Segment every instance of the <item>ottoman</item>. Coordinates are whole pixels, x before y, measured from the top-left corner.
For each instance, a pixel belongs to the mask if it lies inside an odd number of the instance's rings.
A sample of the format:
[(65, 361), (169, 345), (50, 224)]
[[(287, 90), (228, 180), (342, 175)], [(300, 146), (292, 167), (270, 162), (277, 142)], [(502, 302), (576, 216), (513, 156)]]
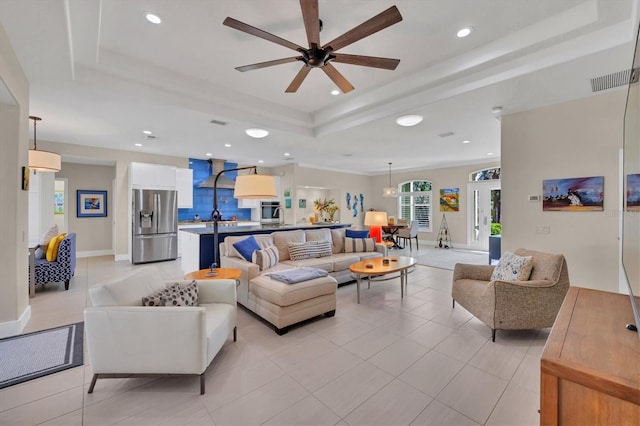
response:
[(276, 333), (280, 335), (285, 334), (288, 330), (288, 326), (313, 317), (323, 314), (328, 317), (335, 315), (337, 282), (332, 276), (326, 276), (292, 284), (283, 283), (266, 275), (262, 275), (250, 280), (249, 289), (248, 307), (260, 316), (275, 326)]

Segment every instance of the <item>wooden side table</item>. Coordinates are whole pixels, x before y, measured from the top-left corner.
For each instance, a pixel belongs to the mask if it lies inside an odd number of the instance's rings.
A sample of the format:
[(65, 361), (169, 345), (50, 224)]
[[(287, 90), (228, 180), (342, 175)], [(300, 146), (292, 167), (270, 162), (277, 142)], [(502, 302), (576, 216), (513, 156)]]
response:
[(217, 275), (213, 276), (207, 275), (211, 272), (211, 268), (207, 268), (187, 273), (184, 277), (185, 280), (196, 279), (194, 280), (217, 279), (235, 279), (239, 283), (238, 279), (240, 278), (241, 274), (241, 270), (234, 268), (213, 268)]

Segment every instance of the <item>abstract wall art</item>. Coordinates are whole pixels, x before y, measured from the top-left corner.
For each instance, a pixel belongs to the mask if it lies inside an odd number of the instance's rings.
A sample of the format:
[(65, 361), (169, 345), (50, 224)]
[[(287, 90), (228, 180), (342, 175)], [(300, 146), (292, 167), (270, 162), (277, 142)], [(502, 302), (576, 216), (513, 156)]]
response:
[(543, 180), (543, 211), (600, 211), (604, 210), (604, 176), (596, 176), (592, 177), (570, 178)]

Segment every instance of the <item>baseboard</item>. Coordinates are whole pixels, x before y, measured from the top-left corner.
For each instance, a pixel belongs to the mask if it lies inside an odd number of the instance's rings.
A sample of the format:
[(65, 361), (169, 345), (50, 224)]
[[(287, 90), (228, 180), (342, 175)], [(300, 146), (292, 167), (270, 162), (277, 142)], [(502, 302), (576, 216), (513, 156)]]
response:
[(129, 261), (130, 259), (129, 255), (127, 254), (118, 254), (116, 255), (115, 256), (115, 261)]
[(84, 251), (80, 251), (76, 252), (76, 258), (96, 257), (100, 256), (113, 255), (113, 250), (108, 249), (110, 250), (102, 250)]
[(3, 338), (17, 335), (21, 333), (24, 329), (31, 317), (31, 307), (32, 306), (28, 305), (18, 320), (5, 322), (0, 322), (0, 338)]

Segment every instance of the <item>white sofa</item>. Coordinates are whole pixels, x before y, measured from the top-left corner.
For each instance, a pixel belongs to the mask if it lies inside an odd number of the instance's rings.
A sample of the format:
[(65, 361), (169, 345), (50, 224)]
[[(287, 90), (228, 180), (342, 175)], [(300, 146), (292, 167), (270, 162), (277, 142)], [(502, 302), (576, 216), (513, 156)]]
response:
[[(336, 294), (337, 284), (354, 281), (348, 267), (355, 262), (365, 259), (384, 256), (388, 248), (382, 244), (376, 244), (374, 252), (365, 252), (345, 253), (345, 229), (334, 229), (323, 228), (315, 229), (284, 231), (277, 231), (270, 234), (256, 234), (254, 237), (261, 249), (274, 245), (278, 248), (279, 263), (261, 272), (259, 266), (246, 260), (236, 251), (233, 244), (250, 236), (228, 236), (220, 245), (221, 267), (236, 268), (242, 272), (238, 289), (238, 302), (274, 325), (278, 334), (285, 334), (289, 325), (320, 315), (334, 316), (336, 307)], [(300, 243), (323, 240), (330, 241), (332, 246), (332, 252), (330, 256), (300, 260), (291, 260), (287, 243)], [(323, 269), (329, 273), (328, 277), (318, 278), (308, 281), (291, 285), (270, 278), (265, 274), (291, 269), (297, 267), (311, 267)]]
[(205, 392), (204, 373), (215, 356), (232, 335), (235, 342), (237, 329), (236, 280), (198, 280), (198, 306), (142, 306), (142, 299), (176, 282), (183, 284), (191, 282), (178, 280), (164, 282), (146, 268), (142, 269), (117, 280), (88, 288), (92, 306), (85, 309), (84, 314), (88, 354), (94, 375), (88, 393), (92, 393), (98, 378), (116, 378), (158, 375), (199, 375), (201, 395)]

